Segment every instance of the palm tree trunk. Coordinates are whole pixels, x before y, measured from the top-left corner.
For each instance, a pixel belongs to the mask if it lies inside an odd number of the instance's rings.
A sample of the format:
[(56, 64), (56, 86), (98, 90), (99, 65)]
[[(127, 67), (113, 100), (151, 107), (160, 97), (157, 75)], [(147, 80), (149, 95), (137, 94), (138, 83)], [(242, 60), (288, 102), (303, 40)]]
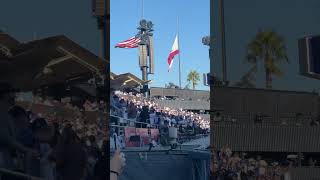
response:
[(268, 89), (272, 89), (272, 75), (270, 69), (266, 68), (265, 73), (266, 71), (266, 88)]
[(192, 85), (193, 83), (193, 90), (195, 90), (195, 83), (193, 81)]

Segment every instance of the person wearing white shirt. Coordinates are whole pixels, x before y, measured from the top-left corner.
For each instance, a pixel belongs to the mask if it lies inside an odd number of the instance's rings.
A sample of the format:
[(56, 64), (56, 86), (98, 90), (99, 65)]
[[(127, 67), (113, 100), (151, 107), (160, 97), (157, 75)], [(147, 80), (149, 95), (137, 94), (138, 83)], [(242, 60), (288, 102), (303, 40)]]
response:
[(172, 126), (173, 126), (177, 123), (176, 122), (175, 118), (172, 118), (171, 121)]
[(155, 124), (156, 113), (154, 111), (153, 113), (150, 113), (149, 117), (150, 115), (149, 121), (150, 119), (150, 123), (151, 125)]

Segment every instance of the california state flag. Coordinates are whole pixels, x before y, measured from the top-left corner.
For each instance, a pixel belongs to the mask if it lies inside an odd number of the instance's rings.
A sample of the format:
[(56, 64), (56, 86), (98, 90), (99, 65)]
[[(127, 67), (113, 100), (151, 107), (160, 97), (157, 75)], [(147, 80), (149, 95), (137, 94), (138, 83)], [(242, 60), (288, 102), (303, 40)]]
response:
[(179, 35), (176, 35), (172, 48), (172, 49), (168, 57), (168, 63), (169, 67), (168, 71), (169, 73), (172, 66), (174, 57), (181, 52), (179, 52), (178, 36)]

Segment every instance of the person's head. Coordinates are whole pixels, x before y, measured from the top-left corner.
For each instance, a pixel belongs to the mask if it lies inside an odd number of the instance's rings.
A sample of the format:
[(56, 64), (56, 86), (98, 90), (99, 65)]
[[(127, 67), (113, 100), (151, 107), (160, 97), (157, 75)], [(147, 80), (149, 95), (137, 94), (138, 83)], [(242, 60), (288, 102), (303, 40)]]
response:
[(41, 129), (49, 127), (48, 126), (48, 125), (45, 119), (43, 118), (40, 118), (36, 119), (36, 120), (32, 122), (31, 127), (33, 131), (37, 131)]
[(92, 136), (88, 136), (90, 137), (88, 138), (91, 144), (96, 142), (95, 136), (91, 135)]
[(261, 161), (261, 156), (259, 154), (257, 157), (258, 162), (260, 159)]
[(27, 113), (24, 108), (23, 108), (19, 106), (15, 106), (13, 107), (9, 110), (9, 114), (14, 118), (17, 123), (17, 124), (24, 125), (28, 124), (29, 122), (29, 118)]
[(15, 104), (15, 91), (12, 86), (8, 83), (1, 83), (0, 81), (0, 108), (6, 108), (7, 110), (12, 106)]
[(67, 126), (63, 129), (61, 137), (62, 138), (62, 142), (65, 144), (73, 144), (77, 142), (77, 137), (76, 133), (72, 130), (72, 127), (68, 126)]

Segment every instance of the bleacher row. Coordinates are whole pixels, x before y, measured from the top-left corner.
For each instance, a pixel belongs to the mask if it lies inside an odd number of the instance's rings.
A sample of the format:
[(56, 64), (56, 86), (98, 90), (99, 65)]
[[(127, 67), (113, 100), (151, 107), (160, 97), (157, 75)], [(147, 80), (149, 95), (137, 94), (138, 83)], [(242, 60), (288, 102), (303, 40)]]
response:
[(181, 100), (155, 100), (159, 105), (168, 107), (177, 109), (181, 108), (187, 110), (210, 110), (210, 102), (204, 101), (199, 101)]

